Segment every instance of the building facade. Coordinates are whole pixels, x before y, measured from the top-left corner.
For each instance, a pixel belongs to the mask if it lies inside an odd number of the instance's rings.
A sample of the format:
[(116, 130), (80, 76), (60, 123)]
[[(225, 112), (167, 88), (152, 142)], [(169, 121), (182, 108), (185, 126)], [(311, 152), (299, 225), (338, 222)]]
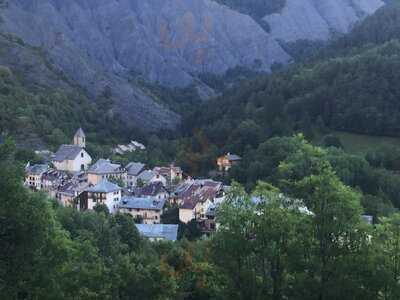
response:
[(165, 204), (165, 200), (160, 200), (152, 198), (125, 197), (123, 197), (120, 204), (119, 208), (119, 212), (127, 214), (130, 214), (133, 218), (142, 220), (143, 224), (159, 224), (161, 221), (161, 217)]
[(104, 180), (119, 180), (125, 183), (127, 176), (127, 170), (119, 164), (112, 163), (109, 159), (100, 159), (88, 169), (88, 183), (95, 185)]
[(92, 161), (91, 156), (87, 153), (85, 149), (77, 145), (62, 145), (58, 150), (55, 155), (52, 161), (55, 168), (60, 171), (70, 172), (73, 173), (87, 170)]
[(88, 188), (84, 190), (84, 194), (80, 197), (79, 202), (79, 210), (93, 210), (96, 205), (106, 205), (110, 213), (116, 213), (121, 200), (122, 194), (122, 188), (117, 185), (106, 180), (103, 180), (96, 185)]
[(31, 189), (39, 191), (43, 188), (42, 179), (43, 174), (48, 171), (49, 167), (48, 165), (44, 164), (30, 165), (28, 164), (25, 169), (25, 185), (31, 188)]

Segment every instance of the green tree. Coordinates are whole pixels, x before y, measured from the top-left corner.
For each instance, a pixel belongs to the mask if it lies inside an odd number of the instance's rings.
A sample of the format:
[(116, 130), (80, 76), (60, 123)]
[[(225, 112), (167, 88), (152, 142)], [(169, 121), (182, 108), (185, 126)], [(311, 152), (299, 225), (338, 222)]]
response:
[(375, 231), (373, 240), (376, 247), (377, 264), (376, 268), (379, 272), (380, 281), (383, 281), (383, 286), (381, 291), (383, 295), (382, 299), (398, 299), (400, 296), (400, 214), (397, 213), (387, 218), (382, 218), (380, 223), (377, 227)]
[[(311, 259), (307, 264), (312, 267), (312, 279), (315, 289), (310, 287), (310, 291), (316, 294), (319, 300), (336, 299), (346, 296), (345, 292), (341, 292), (333, 287), (343, 284), (339, 279), (344, 277), (351, 276), (350, 271), (345, 267), (350, 257), (357, 257), (360, 243), (368, 238), (359, 227), (362, 212), (359, 194), (343, 184), (337, 176), (329, 163), (323, 156), (324, 150), (312, 146), (304, 142), (303, 146), (305, 151), (296, 153), (282, 162), (279, 168), (281, 173), (283, 185), (288, 193), (303, 200), (310, 211), (314, 214), (309, 230), (313, 235), (313, 242), (310, 248)], [(357, 290), (358, 286), (347, 287), (353, 292)]]

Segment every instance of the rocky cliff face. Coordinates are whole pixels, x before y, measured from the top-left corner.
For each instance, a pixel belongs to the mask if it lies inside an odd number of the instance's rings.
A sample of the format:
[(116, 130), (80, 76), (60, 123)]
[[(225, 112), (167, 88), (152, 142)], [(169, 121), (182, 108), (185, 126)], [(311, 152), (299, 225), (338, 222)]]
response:
[(185, 86), (193, 82), (200, 73), (222, 74), (233, 67), (242, 66), (268, 71), (274, 62), (287, 63), (291, 58), (280, 46), (279, 41), (294, 41), (298, 39), (327, 39), (335, 32), (344, 33), (360, 18), (373, 12), (384, 3), (379, 0), (288, 0), (282, 12), (265, 17), (271, 28), (271, 33), (266, 32), (253, 18), (210, 0), (24, 0), (2, 1), (0, 31), (14, 34), (33, 46), (42, 47), (54, 66), (94, 96), (101, 94), (106, 90), (111, 91), (117, 109), (124, 114), (125, 120), (147, 129), (172, 128), (179, 122), (179, 116), (152, 99), (152, 95), (145, 92), (131, 79), (139, 75), (151, 82), (169, 86)]
[(300, 40), (327, 40), (335, 34), (343, 34), (348, 32), (356, 22), (369, 15), (374, 13), (377, 9), (384, 5), (384, 2), (380, 0), (287, 0), (286, 4), (283, 10), (279, 13), (272, 14), (264, 17), (264, 20), (271, 26), (271, 35), (277, 40), (288, 42), (294, 42)]

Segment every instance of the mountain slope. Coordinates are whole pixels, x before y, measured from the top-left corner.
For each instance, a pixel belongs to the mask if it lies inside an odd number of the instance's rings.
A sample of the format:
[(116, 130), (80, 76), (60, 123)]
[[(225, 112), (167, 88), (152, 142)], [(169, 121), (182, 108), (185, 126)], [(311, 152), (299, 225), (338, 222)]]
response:
[[(279, 45), (283, 41), (291, 41), (297, 38), (314, 39), (316, 34), (294, 30), (301, 27), (308, 26), (319, 33), (320, 21), (312, 12), (316, 10), (324, 17), (328, 27), (346, 33), (355, 22), (383, 4), (380, 0), (341, 0), (334, 7), (336, 12), (343, 8), (347, 16), (344, 21), (330, 14), (330, 6), (326, 7), (313, 0), (301, 0), (304, 6), (293, 6), (293, 1), (289, 0), (281, 12), (264, 18), (271, 26), (271, 34), (249, 15), (210, 0), (150, 0), (146, 1), (132, 0), (92, 0), (88, 1), (72, 0), (68, 1), (54, 0), (4, 0), (0, 10), (1, 18), (0, 31), (13, 34), (28, 44), (42, 49), (49, 61), (70, 80), (79, 84), (93, 99), (105, 93), (114, 100), (114, 108), (121, 114), (124, 123), (151, 130), (175, 128), (181, 118), (156, 98), (149, 89), (144, 89), (138, 78), (150, 83), (173, 87), (184, 87), (194, 83), (199, 92), (206, 97), (212, 95), (213, 91), (199, 79), (201, 74), (208, 73), (221, 75), (233, 68), (241, 66), (259, 71), (269, 71), (273, 63), (288, 63), (292, 57)], [(281, 32), (277, 29), (290, 18), (298, 20)], [(303, 14), (313, 17), (311, 22), (304, 24)], [(331, 35), (321, 34), (318, 38), (327, 39)]]
[[(353, 30), (349, 37), (353, 37), (355, 47), (347, 49), (342, 56), (336, 55), (343, 49), (342, 45), (348, 38), (339, 41), (328, 47), (327, 53), (332, 53), (332, 57), (323, 56), (323, 59), (310, 64), (295, 66), (285, 71), (246, 82), (236, 89), (228, 91), (188, 118), (187, 129), (202, 129), (210, 143), (241, 153), (245, 152), (248, 146), (255, 147), (270, 136), (292, 134), (297, 131), (301, 131), (312, 137), (314, 130), (324, 131), (325, 126), (335, 130), (341, 130), (374, 135), (382, 135), (399, 136), (400, 128), (400, 102), (400, 91), (398, 83), (400, 79), (400, 43), (396, 29), (400, 23), (400, 6), (384, 8)], [(374, 42), (376, 32), (380, 28), (385, 29), (381, 36), (385, 37)]]
[(95, 102), (89, 100), (84, 91), (74, 84), (48, 61), (42, 50), (25, 44), (17, 38), (0, 34), (0, 136), (4, 134), (12, 135), (16, 140), (18, 145), (25, 148), (36, 149), (57, 145), (70, 141), (70, 137), (75, 131), (77, 127), (82, 126), (86, 129), (92, 142), (102, 143), (109, 143), (123, 136), (123, 132), (129, 132), (130, 128), (121, 125), (116, 114), (111, 111), (112, 100), (103, 96), (97, 98)]
[(264, 17), (263, 20), (267, 22), (271, 28), (271, 35), (276, 39), (285, 42), (295, 42), (299, 40), (327, 40), (335, 35), (347, 33), (351, 27), (361, 19), (373, 13), (379, 8), (383, 6), (384, 2), (380, 0), (326, 0), (322, 1), (318, 0), (287, 0), (285, 6), (281, 11)]

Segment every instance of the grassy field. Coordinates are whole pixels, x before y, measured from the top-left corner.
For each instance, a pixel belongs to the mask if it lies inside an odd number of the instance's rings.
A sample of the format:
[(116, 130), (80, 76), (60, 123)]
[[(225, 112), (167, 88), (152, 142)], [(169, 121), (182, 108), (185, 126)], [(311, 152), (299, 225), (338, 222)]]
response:
[(360, 153), (360, 154), (364, 153), (369, 149), (377, 148), (384, 145), (390, 145), (400, 147), (400, 138), (387, 137), (379, 136), (373, 136), (357, 134), (345, 132), (333, 132), (333, 134), (339, 137), (346, 151), (352, 153)]

